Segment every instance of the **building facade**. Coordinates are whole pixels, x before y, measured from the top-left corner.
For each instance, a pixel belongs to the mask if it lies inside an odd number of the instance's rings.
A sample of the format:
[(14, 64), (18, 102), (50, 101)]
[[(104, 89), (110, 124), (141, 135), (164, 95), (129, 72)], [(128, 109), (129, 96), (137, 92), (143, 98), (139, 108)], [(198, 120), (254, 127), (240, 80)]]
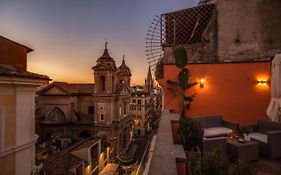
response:
[(133, 120), (132, 125), (133, 123), (133, 130), (134, 136), (139, 137), (139, 136), (143, 137), (150, 133), (153, 129), (157, 127), (157, 120), (160, 116), (162, 108), (162, 91), (161, 87), (157, 86), (155, 86), (150, 67), (149, 67), (147, 75), (144, 86), (136, 85), (138, 86), (132, 86), (131, 88), (132, 90), (130, 106), (130, 110), (132, 115)]
[(76, 139), (88, 137), (92, 136), (93, 130), (92, 126), (93, 122), (94, 106), (92, 95), (92, 93), (94, 90), (94, 84), (79, 84), (59, 82), (53, 82), (47, 86), (42, 88), (37, 92), (38, 96), (36, 100), (37, 101), (36, 106), (36, 132), (41, 136), (40, 141), (45, 141), (55, 137), (70, 137)]
[(47, 83), (50, 80), (49, 77), (33, 73), (26, 71), (26, 61), (27, 55), (32, 49), (0, 36), (0, 112), (0, 166), (1, 174), (6, 175), (29, 175), (33, 172), (35, 164), (35, 144), (38, 138), (38, 137), (35, 133), (35, 94), (36, 88)]
[(95, 108), (94, 115), (94, 130), (95, 134), (107, 140), (111, 144), (115, 155), (121, 154), (128, 146), (131, 140), (131, 117), (129, 109), (130, 99), (130, 78), (131, 76), (130, 69), (126, 66), (124, 58), (121, 65), (117, 69), (114, 59), (109, 55), (106, 43), (105, 48), (103, 55), (97, 59), (96, 65), (92, 68), (94, 72), (95, 89), (93, 93), (94, 107)]
[(149, 120), (150, 116), (151, 109), (150, 102), (151, 98), (150, 93), (143, 91), (134, 91), (131, 96), (131, 100), (130, 109), (133, 121), (133, 130), (134, 136), (142, 136), (142, 137), (146, 135), (148, 131), (152, 130), (151, 129)]
[[(118, 165), (110, 163), (112, 157), (112, 153), (110, 148), (99, 138), (94, 138), (90, 139), (84, 140), (73, 145), (67, 149), (63, 150), (55, 155), (45, 160), (42, 169), (43, 173), (55, 175), (73, 174), (78, 175), (92, 175), (105, 174), (109, 171), (115, 171)], [(112, 166), (116, 168), (112, 169)]]

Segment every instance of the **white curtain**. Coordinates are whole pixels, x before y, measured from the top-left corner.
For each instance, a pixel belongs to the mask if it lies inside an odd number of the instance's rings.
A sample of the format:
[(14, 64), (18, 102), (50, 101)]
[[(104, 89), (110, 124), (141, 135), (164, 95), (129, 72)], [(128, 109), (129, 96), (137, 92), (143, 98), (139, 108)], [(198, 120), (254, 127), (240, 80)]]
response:
[(267, 114), (272, 121), (281, 121), (280, 117), (281, 101), (281, 79), (280, 81), (281, 75), (281, 54), (277, 54), (272, 61), (271, 86), (271, 101), (267, 110)]

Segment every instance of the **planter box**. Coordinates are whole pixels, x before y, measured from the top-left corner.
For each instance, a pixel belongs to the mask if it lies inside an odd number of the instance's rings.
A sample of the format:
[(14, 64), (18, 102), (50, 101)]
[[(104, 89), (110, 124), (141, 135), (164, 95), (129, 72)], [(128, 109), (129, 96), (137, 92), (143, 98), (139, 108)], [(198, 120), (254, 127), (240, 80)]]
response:
[(176, 144), (180, 144), (179, 133), (178, 135), (179, 125), (179, 121), (177, 120), (172, 120), (171, 123), (172, 135), (173, 139), (173, 143)]
[(186, 175), (186, 159), (182, 159), (176, 158), (177, 172), (178, 175)]

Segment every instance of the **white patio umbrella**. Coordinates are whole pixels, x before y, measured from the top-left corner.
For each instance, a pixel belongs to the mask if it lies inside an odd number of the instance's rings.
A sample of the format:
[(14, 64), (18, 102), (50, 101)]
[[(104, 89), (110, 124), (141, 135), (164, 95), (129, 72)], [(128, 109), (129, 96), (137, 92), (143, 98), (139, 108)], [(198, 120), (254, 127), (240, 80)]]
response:
[(271, 88), (271, 101), (267, 110), (267, 114), (272, 121), (281, 121), (280, 115), (281, 103), (281, 79), (280, 81), (281, 75), (281, 54), (277, 54), (272, 61)]

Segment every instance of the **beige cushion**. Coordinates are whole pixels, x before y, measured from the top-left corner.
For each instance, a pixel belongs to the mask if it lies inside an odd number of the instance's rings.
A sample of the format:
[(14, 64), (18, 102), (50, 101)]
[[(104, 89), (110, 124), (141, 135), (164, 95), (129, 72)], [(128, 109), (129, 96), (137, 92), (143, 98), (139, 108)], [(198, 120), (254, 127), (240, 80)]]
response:
[(225, 136), (232, 132), (232, 130), (228, 128), (224, 127), (213, 127), (209, 128), (205, 128), (204, 131), (204, 137), (212, 137)]
[(267, 135), (260, 133), (251, 133), (250, 132), (249, 137), (255, 140), (261, 141), (262, 142), (267, 143)]

